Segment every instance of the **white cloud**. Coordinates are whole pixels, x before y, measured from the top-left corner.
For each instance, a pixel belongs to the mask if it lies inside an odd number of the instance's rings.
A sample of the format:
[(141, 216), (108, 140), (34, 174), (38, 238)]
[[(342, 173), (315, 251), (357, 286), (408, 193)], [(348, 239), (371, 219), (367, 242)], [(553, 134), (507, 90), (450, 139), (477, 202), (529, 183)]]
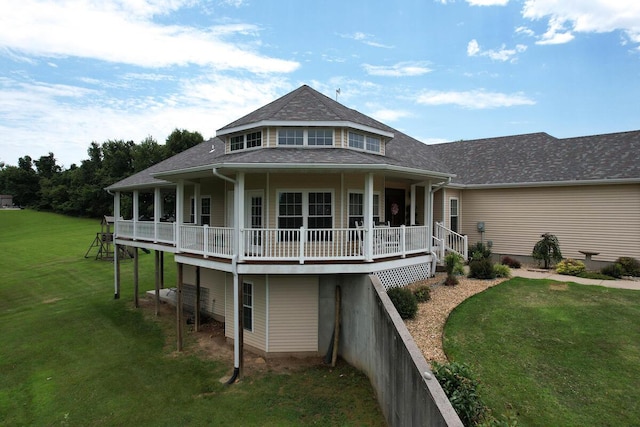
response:
[(383, 123), (389, 122), (393, 122), (403, 118), (412, 116), (411, 112), (404, 110), (396, 110), (385, 108), (377, 108), (367, 114)]
[(477, 40), (473, 39), (468, 44), (467, 48), (467, 52), (468, 56), (483, 56), (488, 57), (493, 60), (499, 61), (503, 61), (514, 60), (516, 55), (523, 52), (527, 50), (527, 45), (518, 44), (515, 48), (511, 49), (507, 49), (504, 43), (499, 50), (482, 50)]
[(608, 1), (596, 0), (566, 1), (562, 2), (555, 0), (526, 0), (522, 12), (524, 17), (533, 20), (548, 19), (548, 28), (537, 44), (551, 44), (566, 43), (574, 38), (573, 33), (583, 32), (587, 33), (594, 32), (599, 33), (619, 30), (624, 32), (633, 43), (640, 43), (640, 3), (636, 0), (622, 0)]
[(351, 34), (339, 34), (343, 38), (350, 39), (361, 42), (367, 45), (374, 47), (381, 48), (390, 49), (394, 48), (394, 46), (382, 44), (373, 40), (373, 35), (361, 32), (356, 32)]
[(169, 0), (127, 2), (123, 1), (81, 2), (67, 0), (52, 2), (33, 0), (22, 0), (18, 2), (12, 2), (10, 7), (0, 6), (0, 46), (26, 55), (43, 56), (48, 58), (69, 56), (91, 58), (109, 62), (128, 64), (151, 68), (191, 64), (211, 66), (217, 69), (241, 69), (261, 73), (284, 73), (293, 71), (300, 66), (297, 62), (268, 57), (227, 41), (222, 37), (237, 34), (258, 33), (255, 27), (244, 25), (199, 28), (174, 25), (164, 25), (153, 22), (151, 17), (175, 11), (189, 2)]
[(508, 4), (509, 0), (466, 0), (469, 5), (474, 6), (504, 6)]
[(367, 64), (363, 64), (363, 67), (367, 73), (371, 75), (397, 77), (418, 76), (426, 74), (432, 71), (426, 62), (422, 61), (414, 62), (411, 61), (407, 62), (401, 62), (388, 66), (380, 66)]
[(426, 90), (419, 94), (416, 99), (417, 103), (425, 105), (456, 105), (470, 109), (486, 109), (502, 107), (508, 107), (524, 105), (534, 105), (535, 101), (531, 100), (522, 93), (508, 94), (496, 92), (489, 92), (483, 89), (478, 90), (464, 91), (436, 91)]

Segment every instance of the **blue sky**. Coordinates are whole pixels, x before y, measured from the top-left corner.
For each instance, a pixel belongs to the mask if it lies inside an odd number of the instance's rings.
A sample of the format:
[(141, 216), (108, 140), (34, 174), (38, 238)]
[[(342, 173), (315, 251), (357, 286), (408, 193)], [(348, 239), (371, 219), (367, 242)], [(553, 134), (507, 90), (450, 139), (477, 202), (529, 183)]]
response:
[(86, 158), (89, 144), (115, 138), (139, 142), (150, 135), (162, 144), (174, 128), (198, 131), (206, 138), (215, 136), (215, 130), (305, 83), (333, 98), (340, 87), (339, 101), (427, 143), (491, 137), (543, 131), (560, 138), (640, 129), (640, 3), (636, 0), (415, 0), (399, 1), (329, 0), (325, 1), (195, 0), (0, 0), (0, 162), (15, 165), (24, 154), (36, 159), (51, 152), (65, 168)]

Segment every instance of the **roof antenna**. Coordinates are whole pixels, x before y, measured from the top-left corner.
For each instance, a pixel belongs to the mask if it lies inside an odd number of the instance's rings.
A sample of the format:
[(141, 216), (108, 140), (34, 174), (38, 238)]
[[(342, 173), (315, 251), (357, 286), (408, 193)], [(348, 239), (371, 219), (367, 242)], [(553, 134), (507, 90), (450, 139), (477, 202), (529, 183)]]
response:
[(335, 99), (337, 103), (338, 100), (338, 96), (341, 92), (340, 88), (339, 88), (337, 89), (336, 90), (336, 94)]

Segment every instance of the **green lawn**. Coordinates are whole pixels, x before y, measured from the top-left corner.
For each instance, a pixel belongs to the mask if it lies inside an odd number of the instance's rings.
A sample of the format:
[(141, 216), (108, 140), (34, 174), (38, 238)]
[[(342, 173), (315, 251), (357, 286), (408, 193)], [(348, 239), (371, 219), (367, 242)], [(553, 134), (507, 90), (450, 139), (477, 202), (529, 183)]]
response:
[(549, 281), (515, 278), (466, 300), (452, 312), (445, 327), (444, 347), (449, 359), (470, 365), (482, 383), (481, 395), (495, 414), (510, 414), (515, 416), (519, 425), (558, 426), (621, 426), (640, 425), (640, 292)]
[[(0, 211), (0, 393), (0, 426), (45, 425), (167, 425), (385, 425), (367, 377), (343, 363), (333, 370), (323, 367), (311, 368), (292, 375), (270, 372), (252, 377), (232, 386), (222, 385), (219, 379), (231, 373), (231, 366), (196, 356), (194, 351), (176, 355), (165, 337), (175, 329), (174, 319), (159, 321), (132, 307), (132, 262), (123, 262), (123, 286), (120, 300), (113, 300), (113, 263), (83, 257), (100, 226), (98, 220), (87, 220), (29, 211)], [(141, 292), (153, 288), (153, 256), (141, 254)], [(166, 257), (167, 283), (175, 282), (172, 258)]]

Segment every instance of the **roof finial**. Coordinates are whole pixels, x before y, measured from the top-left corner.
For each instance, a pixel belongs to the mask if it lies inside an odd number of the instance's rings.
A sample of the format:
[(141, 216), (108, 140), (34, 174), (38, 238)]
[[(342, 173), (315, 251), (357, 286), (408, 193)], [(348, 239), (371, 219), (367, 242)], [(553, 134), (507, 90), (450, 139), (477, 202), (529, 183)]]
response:
[(336, 103), (338, 100), (338, 96), (341, 92), (340, 88), (337, 88), (336, 91)]

